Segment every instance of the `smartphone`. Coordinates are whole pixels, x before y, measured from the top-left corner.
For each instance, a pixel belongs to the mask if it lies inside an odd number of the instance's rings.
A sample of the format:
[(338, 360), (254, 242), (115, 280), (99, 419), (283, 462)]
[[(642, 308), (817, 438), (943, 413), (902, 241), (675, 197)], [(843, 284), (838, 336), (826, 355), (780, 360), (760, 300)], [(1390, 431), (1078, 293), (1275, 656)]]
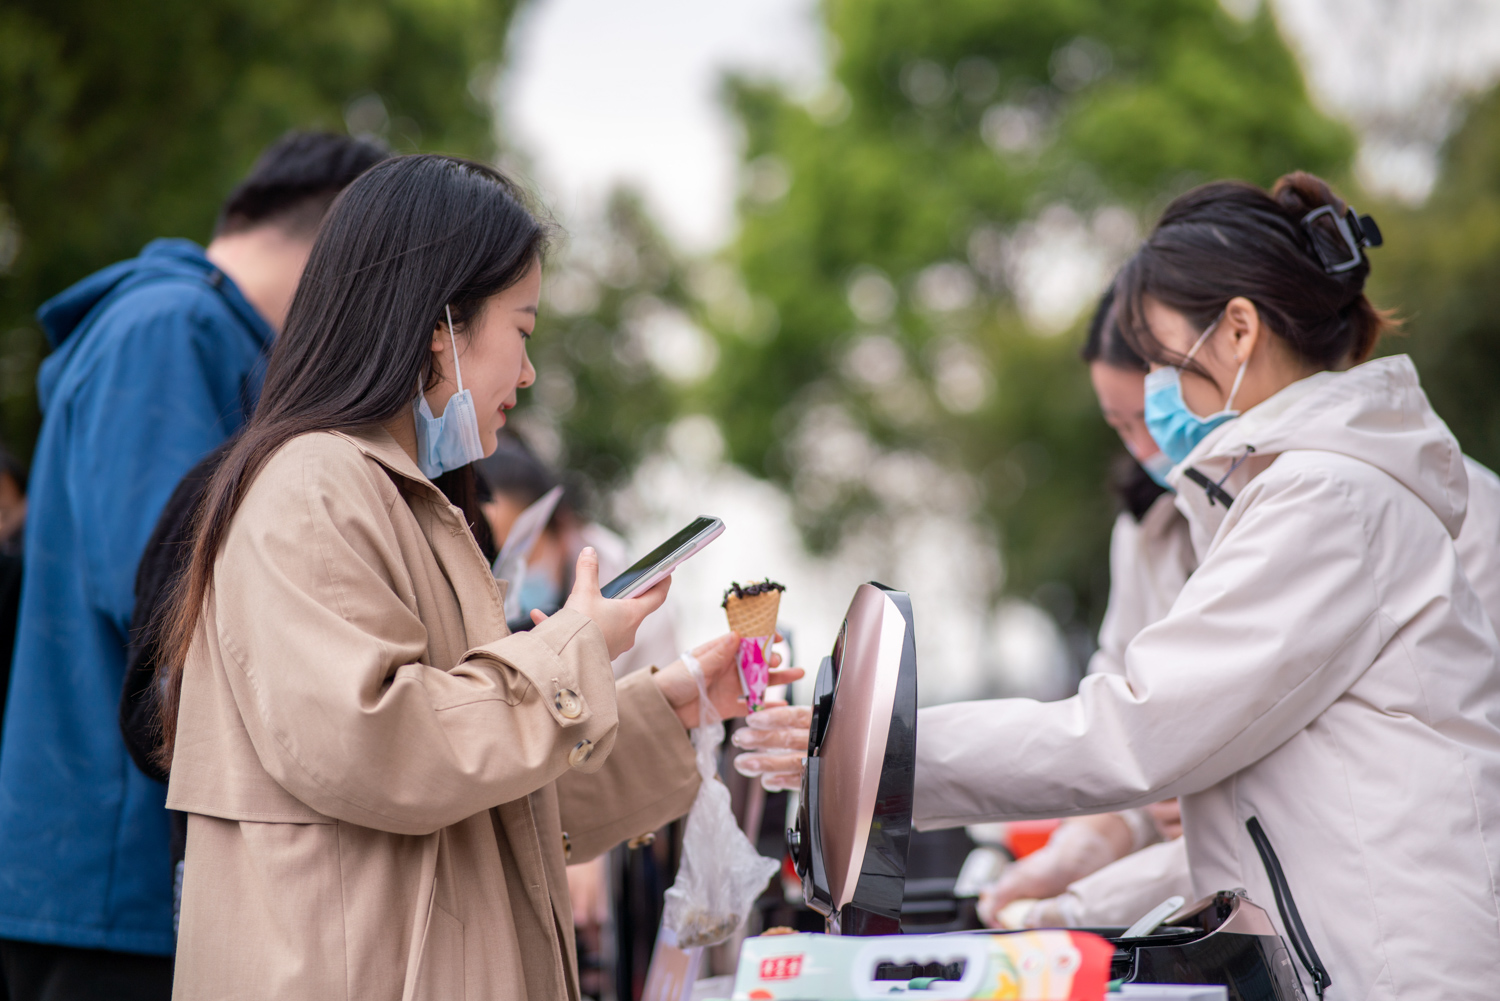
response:
[(672, 573), (677, 566), (706, 546), (724, 531), (724, 524), (719, 518), (699, 517), (600, 589), (605, 598), (630, 598), (641, 594)]

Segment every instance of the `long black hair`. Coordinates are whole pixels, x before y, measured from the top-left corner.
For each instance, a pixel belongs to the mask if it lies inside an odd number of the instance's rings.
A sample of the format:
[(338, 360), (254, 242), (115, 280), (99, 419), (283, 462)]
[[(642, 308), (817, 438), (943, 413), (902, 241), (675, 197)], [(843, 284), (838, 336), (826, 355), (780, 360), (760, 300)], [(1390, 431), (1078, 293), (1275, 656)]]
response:
[[(1329, 269), (1320, 256), (1326, 244), (1339, 244), (1338, 222), (1350, 210), (1324, 180), (1303, 171), (1280, 177), (1270, 191), (1239, 181), (1217, 181), (1197, 188), (1172, 201), (1141, 248), (1124, 266), (1115, 283), (1115, 319), (1125, 338), (1142, 357), (1160, 363), (1182, 365), (1185, 360), (1159, 343), (1145, 322), (1143, 300), (1148, 296), (1185, 315), (1198, 329), (1206, 329), (1234, 296), (1243, 296), (1253, 302), (1263, 321), (1308, 363), (1325, 371), (1364, 361), (1370, 356), (1381, 333), (1394, 322), (1374, 307), (1363, 291), (1371, 266), (1362, 248), (1356, 247), (1348, 270)], [(1326, 206), (1332, 211), (1313, 218), (1308, 214)], [(1195, 361), (1184, 366), (1207, 376)]]
[[(431, 389), (439, 378), (432, 365), (431, 337), (449, 307), (459, 334), (492, 296), (518, 283), (545, 252), (549, 234), (516, 185), (489, 166), (447, 156), (417, 155), (388, 159), (363, 174), (337, 197), (320, 229), (292, 303), (286, 325), (273, 348), (259, 406), (211, 479), (197, 519), (188, 568), (165, 612), (162, 759), (169, 763), (174, 741), (183, 665), (212, 582), (214, 565), (236, 511), (261, 468), (284, 444), (304, 433), (384, 424), (411, 407), (420, 389)], [(474, 508), (472, 470), (447, 477), (451, 501)], [(484, 518), (471, 516), (471, 528), (480, 528)]]

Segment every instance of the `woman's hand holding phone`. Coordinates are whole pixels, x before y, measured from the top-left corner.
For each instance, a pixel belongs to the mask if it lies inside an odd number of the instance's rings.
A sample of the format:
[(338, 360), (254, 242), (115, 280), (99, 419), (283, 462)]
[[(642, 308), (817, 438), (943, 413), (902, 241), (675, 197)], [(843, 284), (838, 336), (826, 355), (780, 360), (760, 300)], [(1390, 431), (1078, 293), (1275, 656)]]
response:
[[(642, 621), (664, 603), (672, 578), (667, 577), (637, 597), (625, 599), (607, 599), (600, 593), (598, 557), (594, 549), (589, 547), (582, 550), (577, 560), (574, 585), (564, 607), (579, 612), (594, 621), (603, 634), (611, 661), (634, 646), (636, 633)], [(539, 610), (533, 610), (531, 616), (534, 623), (541, 623), (547, 616)]]

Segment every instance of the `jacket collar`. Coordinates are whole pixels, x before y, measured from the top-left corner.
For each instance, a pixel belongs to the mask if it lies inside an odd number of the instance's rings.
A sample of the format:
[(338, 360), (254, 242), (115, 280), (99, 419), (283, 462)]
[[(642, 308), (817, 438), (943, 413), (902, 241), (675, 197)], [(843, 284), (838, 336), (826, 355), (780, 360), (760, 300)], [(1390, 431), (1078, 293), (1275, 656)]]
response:
[(1372, 465), (1402, 484), (1430, 508), (1454, 538), (1460, 530), (1466, 513), (1467, 478), (1458, 444), (1424, 396), (1414, 364), (1405, 356), (1391, 356), (1364, 363), (1348, 370), (1317, 373), (1290, 386), (1211, 432), (1168, 477), (1178, 495), (1177, 505), (1194, 525), (1195, 542), (1216, 532), (1234, 498), (1284, 450), (1310, 450), (1339, 454)]
[(445, 505), (449, 502), (439, 488), (421, 472), (415, 461), (382, 425), (369, 425), (361, 428), (331, 432), (353, 443), (362, 453), (371, 458), (393, 473), (442, 499)]

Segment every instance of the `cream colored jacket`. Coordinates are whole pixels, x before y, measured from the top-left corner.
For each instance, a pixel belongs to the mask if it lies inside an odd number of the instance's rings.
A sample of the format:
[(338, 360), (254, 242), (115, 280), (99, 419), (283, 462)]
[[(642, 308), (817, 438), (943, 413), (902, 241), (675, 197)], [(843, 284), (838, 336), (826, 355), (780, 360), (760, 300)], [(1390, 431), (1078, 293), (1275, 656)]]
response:
[(1125, 652), (1135, 635), (1167, 614), (1197, 563), (1186, 521), (1176, 507), (1173, 493), (1162, 493), (1138, 522), (1128, 511), (1118, 514), (1110, 539), (1110, 593), (1098, 637), (1099, 647), (1090, 660), (1087, 673), (1123, 673)]
[(316, 433), (297, 437), (276, 453), (255, 479), (233, 521), (186, 667), (168, 806), (190, 814), (174, 997), (181, 999), (531, 999), (579, 997), (564, 862), (584, 860), (687, 811), (699, 783), (690, 742), (647, 671), (615, 683), (602, 634), (588, 618), (564, 610), (528, 633), (506, 634), (501, 592), (462, 518), (383, 429), (364, 434)]
[[(1100, 634), (1100, 646), (1090, 663), (1090, 671), (1124, 672), (1123, 651), (1137, 632), (1163, 617), (1195, 564), (1186, 523), (1169, 495), (1162, 496), (1139, 523), (1125, 513), (1116, 524), (1111, 547), (1111, 596)], [(1070, 910), (1084, 926), (1128, 925), (1170, 896), (1193, 894), (1185, 845), (1174, 842), (1144, 847), (1074, 882), (1066, 889)], [(1500, 476), (1465, 455), (1464, 461), (1469, 485), (1467, 512), (1455, 546), (1460, 562), (1492, 624), (1500, 623)]]
[[(1200, 563), (1165, 618), (1142, 631), (1127, 648), (1124, 673), (1086, 677), (1076, 697), (1053, 703), (1005, 700), (934, 707), (920, 713), (915, 811), (919, 827), (1102, 812), (1181, 795), (1194, 892), (1243, 886), (1275, 915), (1270, 885), (1244, 824), (1258, 816), (1280, 857), (1310, 935), (1332, 975), (1331, 998), (1488, 998), (1500, 975), (1500, 644), (1454, 548), (1467, 505), (1468, 480), (1457, 444), (1427, 403), (1409, 359), (1397, 356), (1303, 380), (1212, 433), (1171, 476)], [(1190, 480), (1194, 468), (1234, 497), (1228, 510)]]

